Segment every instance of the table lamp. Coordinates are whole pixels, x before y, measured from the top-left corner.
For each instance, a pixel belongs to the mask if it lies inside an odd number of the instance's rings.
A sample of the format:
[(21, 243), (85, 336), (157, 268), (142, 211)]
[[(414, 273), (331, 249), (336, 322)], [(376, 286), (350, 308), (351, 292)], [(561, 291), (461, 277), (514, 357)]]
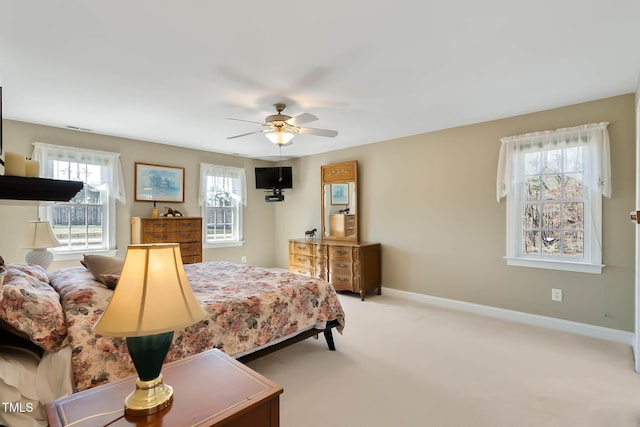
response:
[(25, 259), (28, 264), (40, 265), (46, 270), (53, 260), (53, 254), (48, 248), (60, 246), (59, 242), (53, 233), (51, 226), (49, 221), (30, 221), (26, 235), (20, 248), (27, 249), (33, 249), (26, 254)]
[(205, 312), (195, 297), (185, 275), (179, 244), (175, 243), (157, 244), (129, 245), (121, 274), (113, 295), (105, 311), (94, 326), (94, 331), (98, 334), (117, 337), (125, 337), (128, 350), (138, 375), (135, 390), (125, 399), (125, 414), (135, 416), (146, 416), (157, 412), (171, 405), (173, 401), (173, 390), (169, 385), (164, 384), (161, 369), (172, 340), (174, 331), (198, 322), (205, 316)]

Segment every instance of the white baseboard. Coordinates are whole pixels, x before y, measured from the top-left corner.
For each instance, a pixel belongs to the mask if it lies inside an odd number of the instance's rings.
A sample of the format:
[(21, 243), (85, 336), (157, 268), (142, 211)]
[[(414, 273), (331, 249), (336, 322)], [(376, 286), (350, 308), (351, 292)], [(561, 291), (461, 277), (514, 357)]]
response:
[(630, 332), (571, 321), (510, 310), (455, 300), (383, 287), (382, 294), (440, 307), (472, 313), (505, 320), (517, 322), (576, 334), (620, 343), (632, 346), (634, 334)]

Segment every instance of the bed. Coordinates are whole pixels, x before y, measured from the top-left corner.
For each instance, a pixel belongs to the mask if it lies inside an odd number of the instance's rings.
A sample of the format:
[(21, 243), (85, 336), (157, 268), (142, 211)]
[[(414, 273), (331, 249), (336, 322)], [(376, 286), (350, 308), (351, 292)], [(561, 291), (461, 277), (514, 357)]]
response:
[[(198, 323), (176, 332), (165, 362), (171, 362), (215, 347), (243, 362), (310, 336), (323, 333), (331, 350), (335, 349), (331, 332), (334, 328), (341, 333), (345, 323), (345, 316), (335, 291), (329, 283), (319, 279), (278, 270), (227, 262), (206, 262), (185, 265), (185, 271), (194, 293), (207, 313), (206, 317)], [(40, 267), (8, 263), (0, 272), (0, 325), (4, 332), (3, 343), (7, 336), (21, 336), (20, 340), (37, 349), (41, 349), (45, 356), (67, 354), (71, 368), (73, 391), (79, 391), (136, 374), (126, 348), (125, 339), (96, 335), (91, 329), (106, 307), (118, 278), (117, 273), (97, 273), (83, 266), (64, 268), (48, 273)]]

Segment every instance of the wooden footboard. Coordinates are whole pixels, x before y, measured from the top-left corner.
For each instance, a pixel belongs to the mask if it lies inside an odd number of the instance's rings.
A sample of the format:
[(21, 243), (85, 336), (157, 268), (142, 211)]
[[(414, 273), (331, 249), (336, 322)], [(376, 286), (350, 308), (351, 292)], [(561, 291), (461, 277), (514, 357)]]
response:
[(332, 329), (338, 326), (339, 322), (336, 320), (327, 321), (326, 327), (323, 329), (312, 328), (286, 340), (285, 340), (273, 345), (240, 357), (236, 359), (242, 363), (246, 363), (264, 356), (313, 336), (318, 337), (319, 333), (323, 333), (330, 351), (335, 351), (335, 346), (332, 333)]

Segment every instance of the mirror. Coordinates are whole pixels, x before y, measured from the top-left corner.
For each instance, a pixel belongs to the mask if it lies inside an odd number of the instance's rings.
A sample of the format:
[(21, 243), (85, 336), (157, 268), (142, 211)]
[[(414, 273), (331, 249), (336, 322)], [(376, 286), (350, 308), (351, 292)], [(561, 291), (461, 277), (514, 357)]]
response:
[(358, 241), (358, 223), (357, 172), (357, 161), (345, 162), (321, 166), (322, 223), (322, 238), (326, 240), (339, 240)]

